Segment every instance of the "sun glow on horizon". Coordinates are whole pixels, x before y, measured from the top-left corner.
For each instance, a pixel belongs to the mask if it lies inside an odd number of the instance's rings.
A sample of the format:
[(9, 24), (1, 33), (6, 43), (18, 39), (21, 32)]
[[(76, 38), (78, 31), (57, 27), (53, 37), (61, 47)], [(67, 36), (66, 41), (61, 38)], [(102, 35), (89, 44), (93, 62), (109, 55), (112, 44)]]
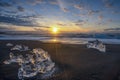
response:
[(53, 33), (56, 34), (58, 33), (58, 28), (57, 27), (53, 27), (52, 30)]

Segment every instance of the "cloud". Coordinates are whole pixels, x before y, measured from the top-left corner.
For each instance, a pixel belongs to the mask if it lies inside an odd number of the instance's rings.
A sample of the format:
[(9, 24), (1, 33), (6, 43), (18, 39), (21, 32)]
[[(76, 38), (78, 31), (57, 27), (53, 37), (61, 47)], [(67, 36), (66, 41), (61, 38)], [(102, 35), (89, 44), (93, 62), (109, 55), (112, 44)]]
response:
[(53, 0), (54, 1), (50, 1), (50, 4), (57, 5), (58, 5), (58, 2)]
[(45, 18), (41, 15), (38, 15), (35, 14), (31, 15), (25, 15), (27, 16), (23, 15), (24, 16), (21, 15), (17, 16), (18, 18), (31, 19), (42, 18), (42, 19)]
[(26, 10), (22, 7), (20, 6), (17, 7), (18, 11), (23, 12)]
[(109, 8), (113, 7), (113, 3), (106, 3), (105, 7), (106, 6), (108, 8)]
[(83, 20), (79, 20), (75, 22), (75, 24), (76, 26), (80, 26), (84, 25), (85, 21)]
[(108, 28), (103, 30), (106, 32), (107, 30), (107, 32), (111, 32), (120, 33), (120, 28)]
[(109, 22), (113, 22), (113, 20), (111, 19), (106, 20)]
[(67, 12), (70, 11), (66, 8), (60, 8), (65, 12)]
[(85, 22), (83, 20), (78, 20), (77, 23)]
[(75, 8), (81, 10), (85, 9), (84, 8), (83, 6), (79, 4), (80, 5), (74, 5)]
[(33, 28), (33, 27), (19, 26), (21, 27), (12, 25), (8, 25), (2, 24), (4, 25), (0, 25), (0, 34), (10, 34), (8, 35), (13, 34), (11, 35), (16, 34), (14, 35), (19, 34), (25, 34), (23, 35), (28, 34), (33, 34), (37, 33), (41, 33), (41, 32), (39, 29), (40, 32), (38, 32), (39, 31), (35, 32), (37, 30), (33, 29), (36, 27)]
[(39, 27), (34, 27), (34, 30), (37, 31), (43, 30), (44, 27), (44, 29), (47, 28), (51, 28), (48, 26), (43, 26)]
[(105, 31), (115, 31), (113, 30), (117, 31), (115, 30), (120, 30), (120, 28), (107, 28), (109, 29), (105, 29)]
[(37, 26), (37, 24), (36, 24), (30, 20), (27, 20), (23, 19), (16, 17), (18, 18), (7, 16), (1, 16), (0, 14), (0, 22), (3, 23), (15, 25), (20, 26)]
[(82, 23), (77, 23), (74, 25), (78, 26), (82, 26), (84, 24)]
[(30, 4), (35, 5), (40, 4), (44, 2), (44, 0), (28, 0), (27, 3)]
[(59, 6), (62, 11), (66, 12), (70, 11), (68, 9), (67, 2), (66, 4), (65, 0), (57, 0), (57, 2)]
[(67, 26), (67, 24), (59, 22), (58, 21), (57, 25), (62, 26)]
[(100, 13), (102, 11), (96, 10), (88, 10), (88, 15), (97, 14), (95, 13)]
[(103, 15), (99, 15), (98, 18), (99, 20), (103, 20), (104, 16)]
[(9, 3), (0, 1), (0, 7), (10, 7), (13, 6)]
[[(100, 12), (102, 11), (98, 10), (89, 9), (84, 5), (78, 4), (80, 5), (77, 4), (73, 6), (75, 7), (74, 8), (81, 10), (86, 10), (86, 12), (87, 10), (86, 15), (91, 15), (96, 14), (102, 13)], [(84, 14), (80, 15), (83, 16), (86, 14)]]
[(0, 8), (0, 15), (6, 15), (4, 16), (11, 15), (12, 16), (17, 14), (17, 11), (9, 9)]
[(114, 2), (114, 0), (103, 0), (103, 1), (105, 5), (105, 7), (109, 8), (113, 8)]
[(2, 10), (4, 13), (15, 14), (18, 12), (16, 11), (6, 10)]
[(120, 11), (112, 11), (113, 14), (120, 14)]
[(5, 33), (9, 31), (14, 31), (16, 29), (10, 25), (9, 26), (5, 25), (0, 25), (0, 32), (5, 32)]

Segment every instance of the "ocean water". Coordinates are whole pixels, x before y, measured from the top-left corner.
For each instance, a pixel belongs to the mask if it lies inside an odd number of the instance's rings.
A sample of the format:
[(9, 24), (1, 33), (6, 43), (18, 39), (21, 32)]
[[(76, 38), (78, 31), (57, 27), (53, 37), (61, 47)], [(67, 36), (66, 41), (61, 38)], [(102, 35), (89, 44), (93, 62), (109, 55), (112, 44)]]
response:
[(34, 36), (30, 36), (26, 35), (28, 36), (24, 35), (13, 35), (15, 36), (11, 35), (2, 35), (1, 37), (0, 35), (0, 40), (35, 40), (45, 42), (50, 42), (55, 43), (59, 42), (65, 44), (85, 44), (89, 41), (96, 40), (97, 39), (103, 42), (103, 43), (110, 44), (120, 44), (120, 39), (108, 39), (94, 38), (85, 38), (71, 37), (73, 38), (69, 37), (44, 37)]

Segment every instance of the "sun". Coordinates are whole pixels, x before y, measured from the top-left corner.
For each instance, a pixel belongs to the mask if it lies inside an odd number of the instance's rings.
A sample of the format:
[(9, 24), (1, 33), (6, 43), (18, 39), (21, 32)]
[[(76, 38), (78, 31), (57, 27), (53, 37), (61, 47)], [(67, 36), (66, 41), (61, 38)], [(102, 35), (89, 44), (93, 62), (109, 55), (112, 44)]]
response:
[(57, 32), (58, 34), (58, 28), (57, 27), (53, 27), (52, 30), (52, 32), (56, 34)]

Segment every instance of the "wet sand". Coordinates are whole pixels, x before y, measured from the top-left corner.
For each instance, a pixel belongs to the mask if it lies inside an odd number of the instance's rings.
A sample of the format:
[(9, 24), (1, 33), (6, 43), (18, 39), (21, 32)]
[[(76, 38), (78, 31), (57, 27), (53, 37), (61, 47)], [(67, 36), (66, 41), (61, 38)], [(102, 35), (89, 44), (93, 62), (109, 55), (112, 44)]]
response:
[[(24, 41), (23, 40), (15, 41), (17, 40), (3, 41), (1, 39), (0, 44), (0, 80), (17, 80), (17, 74), (19, 66), (17, 64), (7, 65), (3, 64), (3, 61), (9, 58), (9, 54), (10, 50), (11, 47), (7, 47), (6, 44), (7, 43), (9, 42), (15, 45), (16, 44), (22, 44), (30, 47), (30, 49), (37, 48), (41, 48), (48, 52), (52, 59), (61, 71), (58, 73), (57, 73), (47, 80), (120, 80), (120, 45), (116, 44), (109, 45), (111, 44), (106, 44), (107, 52), (105, 53), (100, 52), (94, 49), (90, 49), (86, 48), (86, 45), (80, 44), (71, 44), (53, 43), (45, 43), (38, 41), (32, 41), (28, 40)], [(39, 76), (36, 77), (31, 79), (32, 80), (39, 80)]]

